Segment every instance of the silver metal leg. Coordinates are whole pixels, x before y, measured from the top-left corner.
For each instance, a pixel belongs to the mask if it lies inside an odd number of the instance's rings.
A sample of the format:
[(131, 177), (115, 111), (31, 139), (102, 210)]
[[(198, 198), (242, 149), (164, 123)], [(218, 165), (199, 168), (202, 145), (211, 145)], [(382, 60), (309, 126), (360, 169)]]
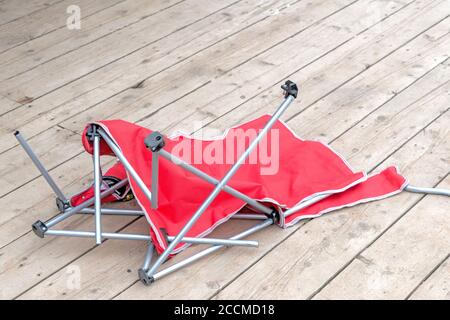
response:
[(101, 194), (100, 196), (101, 191), (100, 187), (102, 182), (102, 177), (100, 165), (100, 137), (97, 133), (94, 136), (93, 150), (94, 168), (94, 182), (95, 212), (95, 231), (96, 237), (95, 235), (96, 244), (101, 244), (102, 240), (101, 233), (102, 235), (101, 224)]
[[(144, 216), (144, 212), (141, 210), (118, 209), (102, 208), (101, 208), (101, 214), (104, 215), (112, 215), (133, 216)], [(95, 209), (89, 208), (84, 208), (86, 209), (82, 209), (77, 213), (90, 214), (95, 214)]]
[[(256, 247), (258, 246), (258, 242), (249, 240), (225, 239), (209, 238), (202, 238), (184, 237), (181, 242), (196, 244), (208, 244), (216, 246), (233, 246)], [(96, 238), (96, 233), (91, 231), (69, 230), (59, 230), (49, 229), (46, 233), (47, 235), (58, 236), (65, 236), (87, 238)], [(135, 240), (147, 241), (151, 241), (151, 237), (147, 235), (137, 234), (118, 233), (114, 233), (102, 232), (101, 237), (107, 239)], [(172, 236), (168, 237), (169, 242), (176, 238)]]
[[(407, 185), (404, 190), (410, 192), (415, 193), (430, 194), (435, 195), (450, 196), (450, 190), (444, 189), (432, 188), (418, 187)], [(326, 195), (321, 195), (314, 197), (302, 202), (298, 205), (294, 207), (287, 210), (283, 213), (284, 217), (288, 217), (298, 211), (307, 207), (328, 197), (333, 194), (324, 194)]]
[(446, 189), (432, 188), (421, 187), (417, 187), (409, 185), (407, 185), (404, 190), (409, 192), (416, 193), (429, 194), (436, 195), (449, 196), (450, 198), (450, 190)]
[(217, 196), (247, 158), (260, 141), (267, 133), (295, 98), (291, 95), (287, 95), (285, 99), (258, 135), (250, 144), (248, 148), (239, 158), (223, 178), (216, 186), (212, 192), (191, 218), (181, 230), (174, 240), (174, 241), (170, 243), (166, 249), (152, 266), (148, 272), (149, 279), (151, 278), (155, 272), (167, 258), (169, 255), (198, 219)]
[[(55, 230), (49, 229), (46, 233), (47, 235), (58, 236), (80, 237), (83, 238), (95, 238), (97, 233), (90, 231), (66, 230)], [(151, 240), (150, 236), (146, 235), (133, 234), (119, 233), (110, 233), (104, 232), (101, 234), (102, 238), (109, 239), (132, 240), (136, 240), (149, 241)]]
[(19, 131), (15, 131), (15, 136), (17, 140), (33, 162), (44, 178), (50, 186), (57, 197), (59, 199), (65, 204), (69, 203), (67, 199), (61, 190), (57, 185), (50, 175), (31, 148), (27, 141), (22, 136)]
[[(103, 208), (102, 206), (101, 211), (102, 215), (112, 215), (135, 216), (143, 216), (146, 214), (141, 210), (121, 209)], [(233, 219), (254, 220), (263, 220), (267, 219), (267, 216), (262, 214), (241, 214), (237, 213), (230, 217)], [(81, 209), (78, 213), (87, 214), (94, 214), (96, 209), (90, 208)]]
[(158, 206), (158, 184), (159, 168), (158, 170), (159, 162), (159, 153), (157, 152), (153, 152), (152, 155), (152, 183), (151, 185), (152, 189), (152, 193), (151, 202), (152, 208), (156, 209)]
[[(206, 244), (232, 246), (258, 247), (258, 243), (257, 241), (245, 240), (223, 239), (209, 238), (201, 238), (183, 237), (181, 242), (191, 243), (196, 244)], [(173, 242), (174, 241), (176, 237), (172, 236), (168, 236), (167, 239), (168, 237), (169, 242)]]
[(266, 220), (267, 218), (267, 216), (262, 214), (234, 214), (231, 218), (235, 219), (252, 220)]
[[(141, 280), (144, 284), (149, 285), (154, 281), (158, 279), (192, 263), (210, 254), (222, 248), (224, 246), (213, 246), (198, 253), (184, 260), (177, 263), (150, 276), (149, 277), (148, 273), (143, 274), (139, 274)], [(273, 219), (267, 219), (267, 220), (237, 235), (230, 238), (235, 240), (240, 239), (252, 234), (273, 224)]]
[(284, 212), (283, 213), (283, 214), (285, 218), (291, 215), (300, 210), (312, 205), (313, 204), (322, 200), (332, 195), (333, 194), (323, 194), (325, 195), (320, 195), (301, 202), (301, 203), (296, 206), (289, 209)]
[(152, 242), (150, 241), (148, 244), (148, 248), (145, 256), (144, 261), (142, 268), (144, 270), (148, 270), (149, 266), (150, 266), (153, 255), (154, 250), (154, 246)]

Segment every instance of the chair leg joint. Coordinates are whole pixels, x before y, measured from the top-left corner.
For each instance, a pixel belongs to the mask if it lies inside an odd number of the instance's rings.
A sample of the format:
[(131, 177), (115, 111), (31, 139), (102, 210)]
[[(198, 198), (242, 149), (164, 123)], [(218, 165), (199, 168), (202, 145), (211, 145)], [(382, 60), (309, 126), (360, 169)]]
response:
[(138, 271), (138, 275), (141, 282), (147, 286), (151, 285), (154, 281), (154, 279), (152, 276), (148, 276), (148, 270), (141, 268)]
[(56, 197), (56, 205), (58, 209), (60, 212), (64, 212), (66, 209), (70, 208), (70, 204), (68, 200), (63, 200), (58, 197), (57, 199)]
[(266, 216), (272, 220), (274, 225), (280, 221), (280, 215), (278, 211), (274, 209), (273, 209), (271, 213), (270, 214), (266, 214)]
[(44, 238), (45, 233), (48, 229), (48, 228), (45, 224), (45, 223), (40, 220), (39, 220), (32, 224), (32, 229), (33, 231), (38, 237), (43, 238)]

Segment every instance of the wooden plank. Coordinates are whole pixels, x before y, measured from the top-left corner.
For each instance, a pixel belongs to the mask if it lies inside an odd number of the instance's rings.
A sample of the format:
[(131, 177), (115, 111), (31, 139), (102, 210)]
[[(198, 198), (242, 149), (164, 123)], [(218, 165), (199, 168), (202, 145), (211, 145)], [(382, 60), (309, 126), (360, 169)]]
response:
[[(213, 283), (210, 283), (211, 286), (215, 286), (217, 284)], [(244, 255), (246, 255), (246, 251), (245, 253), (241, 253)]]
[(82, 0), (64, 0), (66, 1), (57, 2), (49, 6), (42, 10), (38, 10), (30, 14), (0, 26), (0, 52), (4, 52), (14, 47), (45, 34), (65, 26), (68, 15), (66, 11), (68, 6), (73, 5), (78, 5), (81, 10), (82, 18), (116, 4), (124, 0), (100, 0), (96, 1)]
[[(244, 28), (268, 17), (268, 7), (264, 3), (271, 7), (283, 6), (284, 0), (273, 2), (265, 2), (256, 8), (252, 3), (230, 6), (201, 20), (199, 15), (193, 15), (198, 18), (196, 22), (184, 28), (180, 24), (178, 31), (157, 41), (150, 46), (128, 56), (116, 63), (111, 64), (83, 78), (37, 100), (33, 101), (31, 109), (23, 107), (5, 117), (0, 117), (0, 130), (8, 132), (18, 127), (27, 131), (30, 137), (86, 109), (91, 108), (96, 104), (140, 82), (144, 79), (156, 74), (219, 42), (224, 38)], [(0, 135), (0, 150), (5, 150), (13, 146), (15, 142)], [(129, 96), (125, 95), (124, 101), (129, 100)], [(225, 23), (229, 27), (222, 27)], [(159, 20), (157, 18), (155, 28)], [(165, 91), (163, 95), (168, 96)]]
[[(297, 299), (310, 297), (385, 230), (415, 204), (420, 198), (418, 194), (402, 193), (403, 194), (381, 201), (371, 203), (340, 211), (312, 220), (301, 228), (217, 295), (218, 299), (239, 298), (256, 298), (261, 299), (271, 297)], [(395, 164), (399, 167), (401, 171), (410, 181), (432, 186), (448, 173), (449, 129), (445, 124), (450, 120), (450, 112), (447, 112), (425, 129), (420, 130), (418, 134), (379, 166), (380, 168)], [(343, 154), (351, 153), (353, 138), (352, 129), (340, 138), (348, 142), (345, 149), (337, 150)], [(361, 157), (352, 160), (352, 165), (369, 167), (377, 163), (372, 157), (368, 159)], [(406, 93), (397, 97), (378, 114), (381, 115), (394, 105), (394, 101), (401, 104), (402, 98), (408, 95)], [(375, 130), (384, 126), (370, 121), (366, 124), (364, 120), (364, 130)], [(409, 126), (409, 121), (391, 123), (392, 128)], [(416, 115), (413, 125), (423, 124), (420, 117)], [(376, 154), (378, 150), (376, 143), (371, 153)], [(427, 105), (422, 107), (422, 115), (427, 109)], [(361, 126), (356, 126), (353, 130), (361, 130)], [(436, 106), (437, 111), (443, 106)], [(400, 145), (397, 140), (393, 145)], [(392, 142), (386, 139), (386, 144)]]
[[(280, 102), (280, 83), (288, 77), (297, 81), (301, 88), (300, 93), (301, 104), (288, 109), (282, 119), (288, 120), (297, 114), (314, 119), (307, 126), (314, 126), (316, 117), (336, 117), (335, 113), (323, 114), (330, 112), (329, 105), (334, 105), (339, 108), (338, 99), (346, 99), (347, 92), (361, 93), (362, 95), (371, 94), (364, 85), (375, 86), (379, 90), (385, 90), (391, 97), (395, 94), (388, 90), (398, 92), (407, 86), (415, 78), (414, 74), (419, 75), (433, 66), (433, 58), (439, 59), (429, 52), (425, 61), (431, 62), (430, 66), (425, 66), (421, 73), (417, 67), (403, 74), (403, 69), (398, 69), (405, 82), (403, 87), (387, 89), (375, 80), (372, 84), (361, 84), (366, 77), (372, 77), (378, 69), (380, 80), (385, 72), (390, 73), (391, 65), (396, 63), (393, 59), (404, 59), (404, 66), (409, 69), (413, 66), (407, 62), (408, 56), (412, 59), (421, 58), (413, 53), (407, 46), (395, 53), (395, 57), (385, 56), (400, 46), (409, 42), (417, 36), (418, 29), (422, 33), (447, 15), (443, 8), (448, 7), (449, 1), (428, 3), (414, 3), (385, 21), (368, 32), (364, 32), (326, 56), (295, 73), (287, 72), (283, 75), (284, 79), (270, 76), (277, 81), (255, 96), (244, 87), (230, 95), (212, 102), (207, 106), (202, 107), (200, 112), (173, 126), (188, 131), (193, 127), (188, 124), (197, 121), (220, 132), (230, 125), (246, 121), (258, 114), (271, 113)], [(317, 137), (329, 129), (324, 127), (309, 133), (308, 127), (298, 127), (301, 135), (307, 137)], [(351, 110), (351, 114), (357, 117), (360, 111), (362, 116), (367, 113), (370, 106), (361, 105), (364, 109)], [(240, 105), (237, 101), (240, 95), (251, 98), (244, 104)], [(420, 36), (423, 42), (433, 43), (426, 40), (427, 32)], [(412, 27), (413, 23), (420, 20), (423, 24)], [(448, 53), (443, 52), (441, 57), (445, 59)], [(260, 83), (264, 81), (261, 77), (256, 83)], [(342, 126), (334, 130), (340, 132)], [(214, 120), (218, 115), (219, 119)]]
[(142, 19), (149, 17), (158, 12), (172, 6), (181, 0), (174, 0), (168, 1), (160, 0), (154, 1), (149, 6), (147, 0), (139, 0), (137, 1), (127, 0), (90, 15), (86, 17), (82, 16), (82, 28), (75, 32), (66, 28), (60, 28), (55, 31), (29, 41), (8, 51), (0, 55), (0, 67), (2, 70), (0, 77), (0, 81), (6, 80), (67, 53), (127, 26), (133, 24)]
[[(411, 27), (410, 23), (417, 20), (420, 15), (438, 17), (437, 13), (450, 4), (441, 2), (425, 3), (414, 2), (398, 12), (387, 12), (379, 15), (386, 17), (383, 23), (376, 24), (363, 32), (358, 32), (362, 25), (369, 26), (372, 21), (366, 17), (366, 21), (358, 21), (359, 14), (348, 13), (353, 18), (343, 17), (345, 11), (341, 12), (341, 20), (337, 15), (330, 20), (331, 27), (344, 29), (351, 32), (352, 37), (335, 48), (332, 53), (321, 57), (318, 61), (309, 59), (306, 53), (310, 45), (315, 46), (317, 35), (309, 37), (299, 37), (292, 39), (293, 43), (301, 43), (304, 50), (297, 52), (292, 48), (273, 50), (260, 58), (266, 63), (277, 65), (271, 70), (254, 75), (253, 69), (257, 69), (256, 64), (251, 64), (235, 75), (246, 80), (245, 74), (250, 74), (251, 78), (243, 85), (236, 90), (221, 95), (214, 100), (202, 102), (193, 112), (180, 121), (174, 121), (169, 128), (164, 129), (169, 131), (175, 128), (190, 131), (194, 122), (212, 126), (219, 131), (231, 123), (240, 123), (254, 117), (255, 114), (271, 113), (279, 103), (280, 91), (280, 85), (286, 78), (292, 78), (301, 85), (302, 106), (288, 109), (283, 118), (288, 119), (310, 104), (320, 99), (327, 92), (335, 89), (353, 77), (357, 75), (417, 35), (418, 30), (424, 30), (434, 23), (425, 18), (421, 20), (422, 24)], [(276, 57), (283, 56), (283, 51), (293, 51), (297, 54), (286, 61), (281, 61)], [(175, 102), (180, 105), (190, 103), (185, 99)], [(355, 21), (355, 25), (349, 30), (350, 21)], [(373, 8), (368, 11), (379, 12), (384, 11)], [(386, 4), (372, 3), (373, 7)], [(322, 30), (318, 29), (316, 33), (323, 34)], [(394, 34), (392, 30), (400, 30)], [(197, 103), (197, 98), (191, 100)], [(395, 13), (388, 18), (390, 13)], [(318, 42), (328, 42), (328, 40)]]
[[(38, 98), (64, 85), (126, 56), (131, 53), (149, 45), (153, 42), (175, 31), (180, 28), (196, 21), (196, 20), (223, 8), (234, 2), (233, 0), (217, 1), (200, 1), (186, 0), (166, 10), (156, 14), (148, 19), (144, 19), (127, 27), (101, 38), (96, 41), (55, 59), (54, 59), (16, 77), (2, 82), (2, 94), (18, 102), (24, 96)], [(178, 23), (172, 23), (175, 18)]]
[(20, 104), (11, 100), (10, 100), (3, 96), (0, 96), (0, 117), (6, 113), (11, 111), (20, 106)]
[[(412, 290), (419, 285), (422, 281), (435, 266), (448, 256), (450, 243), (450, 213), (448, 209), (450, 202), (449, 197), (427, 196), (408, 212), (378, 239), (361, 253), (314, 298), (321, 299), (333, 298), (350, 299), (405, 299)], [(450, 189), (450, 175), (437, 187)], [(449, 140), (450, 135), (440, 137)], [(447, 159), (447, 172), (449, 172)], [(433, 166), (433, 162), (428, 165)]]
[[(128, 298), (175, 298), (185, 296), (193, 298), (206, 298), (211, 296), (252, 264), (266, 254), (277, 244), (294, 232), (296, 228), (282, 230), (276, 227), (272, 227), (259, 233), (256, 237), (260, 242), (259, 249), (250, 250), (234, 248), (229, 251), (223, 251), (199, 262), (154, 284), (149, 288), (143, 286), (139, 283), (134, 285), (128, 290), (122, 293), (119, 297)], [(24, 297), (29, 298), (41, 296), (56, 298), (62, 298), (62, 293), (69, 297), (78, 298), (83, 297), (82, 292), (88, 292), (91, 287), (91, 282), (95, 282), (95, 288), (103, 287), (95, 280), (96, 274), (89, 274), (83, 281), (81, 292), (75, 291), (68, 293), (65, 287), (67, 276), (63, 271), (59, 271), (43, 283), (30, 290)], [(447, 81), (446, 75), (447, 71), (442, 67), (438, 72), (418, 83), (416, 87), (398, 96), (396, 100), (385, 106), (385, 111), (395, 107), (399, 110), (406, 107), (412, 102), (408, 100), (412, 92), (419, 91), (424, 95), (433, 85), (437, 86)], [(106, 298), (106, 290), (110, 297), (131, 285), (126, 278), (122, 283), (120, 278), (114, 276), (114, 281), (103, 279), (102, 273), (102, 281), (114, 284), (97, 295), (89, 293), (89, 298)], [(96, 249), (79, 259), (76, 263), (85, 266), (89, 266), (95, 259)], [(382, 125), (368, 120), (367, 130), (375, 130)], [(393, 122), (393, 127), (400, 129), (404, 127), (406, 123)], [(370, 160), (365, 160), (361, 163), (365, 165), (372, 163), (376, 164), (375, 157)], [(433, 114), (438, 117), (441, 109), (436, 105)], [(411, 131), (403, 135), (404, 140), (410, 138), (413, 133)], [(391, 142), (392, 149), (399, 144), (399, 140)], [(48, 290), (47, 283), (52, 283), (52, 290)], [(267, 282), (260, 279), (259, 285)], [(411, 126), (411, 121), (407, 121), (407, 127)], [(374, 209), (380, 203), (372, 204)], [(125, 254), (117, 251), (117, 256)], [(187, 282), (182, 280), (187, 278), (191, 280)], [(431, 84), (423, 86), (431, 80)], [(415, 133), (422, 128), (417, 127)], [(374, 153), (378, 146), (374, 145)], [(268, 271), (264, 269), (262, 276)], [(82, 267), (87, 271), (89, 267)], [(186, 254), (190, 254), (189, 249)], [(252, 283), (250, 287), (256, 285)], [(424, 106), (417, 102), (418, 105)]]
[(438, 269), (433, 272), (430, 277), (425, 280), (409, 298), (417, 300), (421, 299), (422, 300), (428, 299), (441, 300), (450, 300), (450, 264), (448, 256), (447, 259), (440, 265)]
[[(169, 69), (159, 77), (152, 78), (137, 95), (130, 90), (63, 123), (62, 126), (75, 130), (87, 120), (101, 116), (106, 117), (123, 118), (133, 122), (140, 119), (145, 119), (140, 124), (162, 129), (161, 124), (162, 119), (169, 118), (175, 123), (195, 111), (199, 112), (204, 106), (230, 91), (241, 92), (241, 83), (253, 90), (258, 82), (252, 84), (247, 81), (272, 70), (280, 72), (277, 66), (281, 64), (290, 70), (294, 64), (305, 64), (311, 60), (319, 57), (335, 46), (347, 41), (356, 32), (360, 31), (378, 18), (379, 14), (367, 15), (361, 14), (362, 7), (367, 8), (367, 4), (357, 2), (322, 21), (301, 32), (293, 32), (310, 25), (303, 23), (304, 20), (293, 14), (297, 11), (290, 11), (284, 16), (275, 21), (270, 22), (271, 28), (281, 25), (270, 33), (270, 41), (290, 39), (268, 49), (267, 41), (262, 41), (254, 34), (266, 34), (267, 26), (269, 22), (256, 25), (228, 39), (212, 50), (196, 56), (196, 61), (190, 61), (168, 73)], [(186, 88), (188, 81), (183, 81), (183, 88), (185, 96), (179, 94), (177, 99), (163, 94), (160, 88), (164, 85), (166, 92), (173, 92), (173, 82), (177, 83), (194, 73), (198, 73), (198, 76), (188, 82), (195, 82), (190, 88)], [(376, 8), (388, 13), (400, 7), (399, 3), (387, 5), (385, 1), (382, 7), (375, 1), (370, 4), (376, 13)], [(249, 44), (254, 51), (258, 48), (258, 54), (248, 55), (249, 48), (234, 48), (236, 43), (242, 43)], [(342, 23), (348, 23), (349, 29), (336, 29), (329, 26), (337, 19)], [(298, 12), (309, 17), (316, 15), (324, 17), (324, 10), (310, 12), (302, 11), (298, 8)], [(302, 53), (286, 54), (286, 52), (294, 52), (300, 42), (305, 47)], [(224, 59), (223, 52), (233, 51), (231, 58)], [(127, 112), (117, 106), (127, 104)], [(150, 100), (152, 104), (145, 108), (141, 106)], [(203, 61), (208, 61), (211, 66), (206, 68)], [(186, 96), (187, 89), (196, 90)], [(213, 117), (220, 110), (216, 108)], [(129, 99), (120, 101), (128, 95)], [(237, 101), (243, 100), (239, 97)]]
[(6, 24), (10, 22), (37, 11), (42, 10), (52, 5), (63, 0), (31, 0), (27, 1), (27, 6), (14, 0), (7, 0), (9, 1), (4, 1), (0, 3), (0, 25)]
[[(24, 115), (29, 114), (24, 110), (19, 110), (19, 111), (13, 114), (8, 114), (6, 118), (2, 118), (2, 119), (4, 123), (3, 129), (7, 131), (12, 130), (12, 125), (14, 124), (14, 120), (17, 119), (23, 119), (22, 115), (26, 116)], [(35, 123), (34, 121), (32, 126), (26, 127), (31, 129), (33, 129), (31, 130), (41, 127), (42, 123), (42, 121), (36, 121), (39, 122), (39, 126), (34, 125)], [(4, 138), (6, 139), (3, 139), (9, 143), (7, 144), (12, 144), (12, 140)], [(48, 118), (52, 119), (54, 117), (51, 115), (45, 115), (46, 118)], [(75, 154), (73, 153), (68, 153), (67, 158), (71, 157)], [(41, 109), (34, 106), (32, 109), (41, 111)], [(173, 84), (173, 79), (169, 79), (168, 83)], [(75, 151), (79, 152), (79, 149), (74, 149), (74, 153)], [(29, 130), (27, 129), (27, 133), (29, 136)], [(19, 112), (19, 117), (18, 115)]]

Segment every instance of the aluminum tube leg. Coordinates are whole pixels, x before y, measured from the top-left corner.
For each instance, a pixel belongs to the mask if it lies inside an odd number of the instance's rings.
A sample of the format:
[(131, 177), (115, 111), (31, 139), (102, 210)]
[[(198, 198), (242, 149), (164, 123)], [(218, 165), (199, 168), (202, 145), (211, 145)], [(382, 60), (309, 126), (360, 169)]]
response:
[(153, 255), (154, 249), (153, 243), (151, 242), (149, 242), (147, 251), (145, 257), (142, 269), (144, 270), (148, 270), (149, 266), (150, 266)]
[(94, 136), (94, 148), (93, 152), (94, 164), (94, 186), (95, 208), (95, 235), (96, 244), (100, 245), (102, 241), (101, 232), (102, 232), (101, 227), (101, 188), (100, 188), (102, 180), (102, 176), (100, 166), (100, 137), (97, 133)]
[[(186, 237), (182, 239), (182, 243), (183, 242), (195, 244), (207, 244), (225, 246), (234, 246), (257, 247), (259, 242), (248, 240), (224, 239), (210, 238), (198, 238)], [(59, 230), (49, 229), (46, 233), (47, 235), (58, 236), (78, 237), (87, 238), (96, 238), (96, 233), (91, 231), (71, 230)], [(101, 234), (102, 238), (109, 239), (132, 240), (138, 240), (151, 241), (150, 236), (146, 235), (138, 234), (116, 233), (111, 233), (105, 232)], [(169, 236), (168, 239), (169, 241), (173, 241), (174, 237)]]
[(417, 187), (409, 185), (407, 185), (404, 190), (409, 192), (416, 193), (428, 194), (437, 195), (449, 196), (450, 198), (450, 190), (446, 189), (433, 188)]
[(298, 205), (289, 209), (284, 212), (283, 213), (284, 217), (287, 217), (294, 213), (311, 205), (324, 199), (328, 197), (333, 194), (323, 194), (325, 195), (320, 195), (307, 200), (302, 202)]
[(130, 174), (141, 189), (149, 200), (151, 203), (152, 199), (152, 194), (141, 178), (130, 164), (126, 158), (118, 147), (110, 137), (106, 134), (102, 128), (98, 128), (98, 132), (108, 145), (113, 152), (118, 158), (123, 165)]
[(235, 219), (252, 220), (266, 220), (267, 218), (267, 216), (260, 214), (236, 214), (231, 217), (231, 218)]
[(50, 186), (56, 195), (65, 205), (68, 201), (67, 199), (61, 190), (57, 185), (50, 175), (31, 148), (27, 141), (22, 136), (19, 131), (15, 131), (15, 136), (17, 140), (33, 162), (44, 178)]
[[(214, 185), (219, 184), (219, 180), (212, 177), (200, 170), (191, 165), (168, 152), (162, 149), (158, 152), (162, 155), (161, 156), (170, 161), (178, 165), (192, 173), (197, 176)], [(227, 185), (225, 185), (223, 190), (233, 196), (244, 201), (248, 204), (254, 208), (263, 212), (270, 215), (272, 213), (272, 209), (263, 205), (257, 201), (251, 198)]]
[[(96, 236), (95, 232), (90, 231), (68, 230), (55, 230), (51, 229), (47, 231), (47, 235), (58, 236), (80, 237), (83, 238), (95, 238)], [(104, 232), (106, 233), (102, 233), (102, 238), (109, 239), (127, 240), (131, 240), (150, 241), (151, 240), (150, 236), (146, 235), (137, 234), (115, 233), (110, 233)]]
[[(133, 216), (144, 216), (144, 212), (140, 210), (119, 209), (101, 208), (101, 211), (102, 215), (114, 215)], [(95, 209), (90, 208), (80, 209), (79, 213), (88, 214), (95, 214)]]
[[(221, 239), (213, 238), (203, 238), (187, 237), (183, 237), (181, 242), (184, 242), (196, 244), (205, 244), (218, 245), (235, 246), (258, 247), (258, 241), (244, 240)], [(175, 241), (175, 237), (171, 236), (166, 237), (168, 238), (169, 242)]]
[[(135, 216), (143, 216), (145, 215), (143, 211), (141, 210), (122, 209), (102, 208), (101, 211), (102, 215), (112, 215)], [(233, 219), (256, 220), (266, 220), (268, 216), (261, 214), (241, 214), (237, 213), (230, 217)], [(95, 209), (90, 208), (80, 209), (79, 213), (86, 214), (93, 214), (95, 213)]]
[[(160, 271), (156, 273), (151, 277), (146, 274), (140, 274), (140, 278), (143, 283), (147, 285), (158, 279), (190, 264), (218, 250), (224, 246), (213, 246), (198, 253), (165, 269)], [(267, 220), (239, 234), (230, 238), (234, 240), (241, 239), (273, 224), (273, 219), (267, 219)]]
[(217, 196), (247, 158), (260, 141), (267, 133), (287, 108), (294, 99), (293, 95), (288, 95), (264, 127), (257, 136), (250, 144), (247, 150), (242, 154), (224, 177), (216, 186), (212, 192), (182, 229), (173, 242), (171, 242), (163, 253), (159, 257), (150, 269), (148, 273), (150, 278), (167, 258), (169, 255), (198, 219)]
[(138, 275), (140, 279), (141, 276), (145, 276), (146, 273), (149, 268), (150, 265), (152, 260), (154, 249), (153, 243), (150, 241), (148, 245), (148, 247), (144, 260), (143, 266), (138, 270)]
[(158, 206), (158, 179), (159, 171), (158, 167), (159, 163), (159, 153), (157, 152), (153, 152), (152, 155), (152, 182), (151, 186), (152, 190), (151, 204), (153, 209), (156, 209)]

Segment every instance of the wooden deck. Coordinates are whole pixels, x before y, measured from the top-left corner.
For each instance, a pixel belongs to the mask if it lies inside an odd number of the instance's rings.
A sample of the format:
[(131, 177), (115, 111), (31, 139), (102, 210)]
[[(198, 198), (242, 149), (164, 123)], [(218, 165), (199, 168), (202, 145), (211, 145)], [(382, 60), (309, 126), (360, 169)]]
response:
[[(353, 167), (371, 172), (393, 164), (415, 185), (450, 187), (450, 0), (299, 0), (220, 0), (32, 0), (26, 1), (0, 0), (0, 209), (0, 299), (153, 299), (157, 298), (222, 299), (353, 299), (450, 299), (450, 198), (403, 193), (389, 199), (338, 211), (285, 230), (273, 226), (251, 237), (261, 242), (259, 248), (229, 248), (208, 257), (147, 287), (137, 281), (137, 271), (143, 260), (146, 245), (142, 242), (108, 240), (98, 247), (89, 239), (37, 237), (29, 229), (36, 219), (45, 220), (57, 214), (53, 194), (11, 134), (16, 128), (21, 130), (65, 192), (74, 193), (91, 182), (91, 158), (83, 152), (79, 134), (85, 123), (94, 119), (121, 118), (167, 133), (177, 129), (192, 131), (192, 123), (201, 123), (214, 134), (250, 118), (272, 111), (280, 101), (280, 84), (289, 77), (301, 85), (301, 101), (293, 104), (282, 118), (303, 138), (325, 141), (347, 158)], [(105, 231), (146, 232), (148, 227), (143, 219), (104, 217)], [(70, 30), (66, 27), (67, 7), (74, 4), (81, 7), (81, 30)], [(232, 221), (215, 230), (214, 236), (232, 235), (251, 223)], [(92, 217), (77, 217), (63, 223), (65, 227), (92, 230)], [(192, 247), (172, 260), (177, 261), (199, 250)]]

